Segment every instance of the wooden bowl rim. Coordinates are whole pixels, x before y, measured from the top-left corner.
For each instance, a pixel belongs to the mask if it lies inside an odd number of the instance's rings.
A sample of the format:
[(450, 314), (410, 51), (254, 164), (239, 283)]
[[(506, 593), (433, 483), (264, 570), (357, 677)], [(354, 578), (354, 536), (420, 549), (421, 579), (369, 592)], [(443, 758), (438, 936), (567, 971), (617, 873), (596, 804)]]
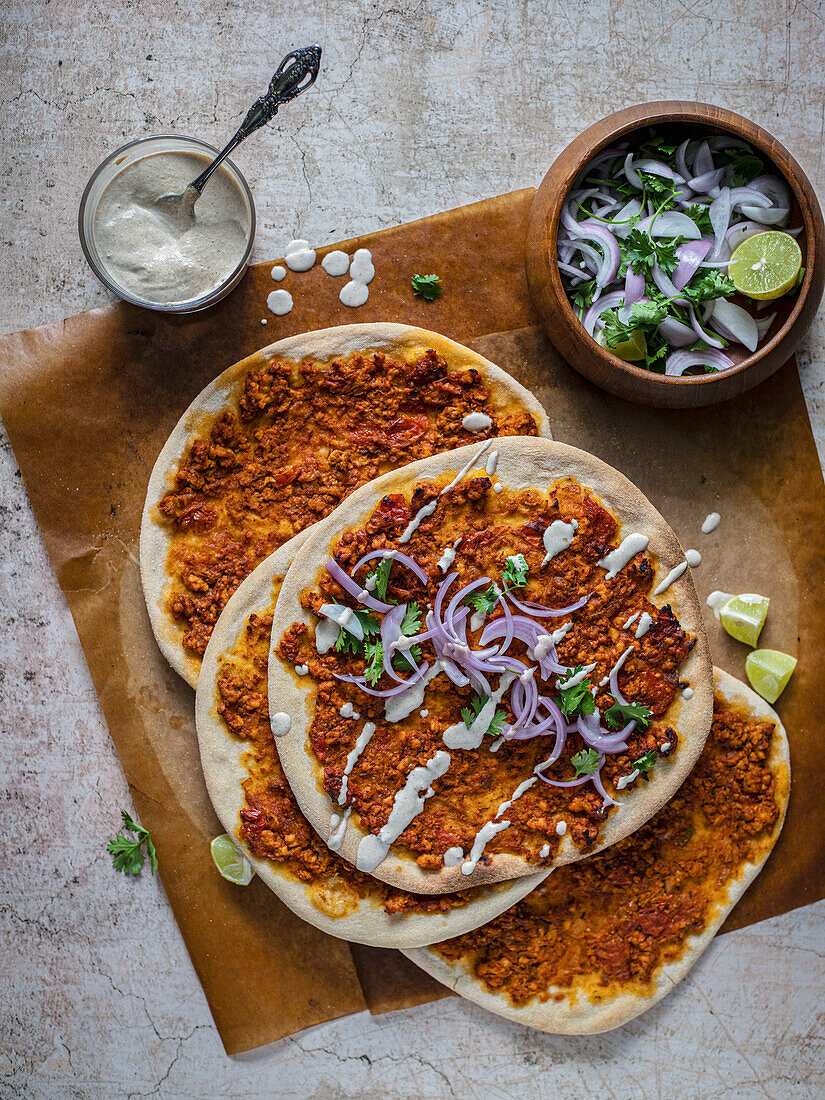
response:
[[(604, 349), (584, 328), (569, 299), (562, 283), (557, 262), (550, 262), (550, 281), (561, 304), (562, 311), (575, 336), (588, 342), (606, 364), (647, 383), (688, 387), (713, 384), (743, 373), (771, 353), (788, 335), (798, 320), (813, 281), (816, 256), (814, 217), (808, 197), (777, 163), (769, 148), (771, 144), (780, 150), (814, 195), (813, 188), (805, 172), (783, 144), (757, 123), (725, 108), (697, 101), (652, 101), (625, 108), (597, 121), (577, 135), (558, 156), (550, 170), (562, 161), (571, 148), (581, 142), (588, 142), (588, 151), (578, 159), (574, 168), (565, 172), (564, 184), (553, 204), (548, 238), (556, 242), (562, 208), (573, 183), (584, 167), (602, 148), (632, 132), (659, 123), (707, 123), (709, 127), (725, 130), (757, 147), (792, 191), (802, 216), (807, 254), (805, 274), (794, 305), (784, 323), (769, 341), (734, 367), (716, 373), (692, 376), (670, 376), (650, 371), (623, 360)], [(594, 132), (601, 135), (594, 140), (588, 140)]]

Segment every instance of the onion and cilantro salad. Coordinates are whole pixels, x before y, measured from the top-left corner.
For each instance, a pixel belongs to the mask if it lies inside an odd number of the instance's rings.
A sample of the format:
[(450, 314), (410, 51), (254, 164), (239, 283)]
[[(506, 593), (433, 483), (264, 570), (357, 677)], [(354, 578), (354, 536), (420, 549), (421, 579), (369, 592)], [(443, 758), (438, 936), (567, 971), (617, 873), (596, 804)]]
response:
[[(587, 332), (616, 356), (670, 376), (726, 370), (736, 362), (726, 350), (754, 352), (774, 321), (776, 312), (755, 316), (732, 299), (740, 291), (754, 301), (768, 301), (798, 288), (802, 276), (801, 253), (795, 239), (802, 227), (776, 232), (790, 220), (791, 194), (787, 184), (770, 170), (751, 146), (736, 138), (716, 135), (676, 141), (654, 133), (635, 149), (622, 142), (602, 152), (591, 161), (563, 205), (557, 242), (558, 262), (563, 285)], [(755, 238), (737, 257), (736, 253), (748, 239)]]

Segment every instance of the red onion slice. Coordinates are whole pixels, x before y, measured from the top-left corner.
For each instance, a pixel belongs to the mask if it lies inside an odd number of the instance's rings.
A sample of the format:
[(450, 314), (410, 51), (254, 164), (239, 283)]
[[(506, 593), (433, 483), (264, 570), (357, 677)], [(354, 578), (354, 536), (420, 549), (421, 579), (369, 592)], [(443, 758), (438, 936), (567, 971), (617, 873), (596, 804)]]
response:
[(386, 549), (373, 551), (363, 556), (352, 569), (352, 574), (356, 573), (361, 566), (378, 557), (384, 558), (388, 557), (404, 566), (416, 575), (425, 586), (428, 582), (428, 576), (412, 557), (402, 551)]
[(684, 347), (695, 342), (697, 338), (693, 329), (674, 318), (668, 317), (658, 325), (658, 331), (669, 346), (679, 348)]
[(742, 205), (740, 209), (743, 215), (748, 218), (762, 223), (764, 225), (782, 225), (788, 217), (790, 212), (788, 207), (766, 209), (748, 205)]
[(682, 290), (692, 279), (699, 265), (705, 258), (713, 244), (712, 240), (708, 238), (703, 238), (698, 240), (691, 240), (677, 247), (676, 253), (679, 263), (673, 275), (672, 283), (676, 290)]
[(728, 369), (734, 365), (733, 360), (716, 349), (707, 349), (692, 351), (676, 351), (666, 359), (665, 374), (669, 376), (681, 376), (687, 370), (695, 366), (710, 366), (720, 370)]
[(630, 264), (628, 264), (625, 279), (624, 302), (624, 307), (629, 307), (636, 303), (643, 297), (645, 289), (645, 280), (643, 275), (634, 273)]
[(731, 197), (731, 192), (729, 188), (722, 188), (719, 194), (710, 205), (709, 216), (714, 235), (714, 248), (711, 258), (718, 258), (718, 254), (729, 226), (732, 208)]
[(377, 599), (365, 593), (361, 586), (349, 576), (331, 556), (326, 563), (326, 569), (337, 583), (348, 593), (365, 606), (373, 610), (384, 613), (389, 612), (393, 606)]
[[(626, 739), (635, 728), (636, 723), (632, 722), (622, 730), (608, 735), (601, 730), (598, 717), (594, 715), (578, 717), (576, 724), (577, 731), (587, 745), (602, 753), (616, 754), (627, 750), (628, 746)], [(595, 719), (589, 722), (588, 719)]]
[(333, 673), (337, 680), (354, 684), (367, 694), (374, 697), (385, 698), (396, 695), (419, 682), (430, 669), (430, 665), (428, 664), (420, 667), (417, 673), (413, 674), (410, 678), (391, 689), (381, 690), (370, 687), (363, 675), (357, 675)]
[(693, 165), (694, 170), (693, 175), (697, 176), (705, 174), (714, 170), (715, 166), (713, 159), (707, 140), (702, 140), (698, 146), (696, 152)]
[(694, 307), (690, 304), (688, 311), (691, 326), (696, 334), (697, 338), (701, 339), (713, 349), (721, 350), (724, 346), (723, 342), (717, 337), (705, 329), (699, 321)]
[(601, 316), (605, 310), (618, 307), (624, 302), (624, 291), (613, 291), (606, 294), (590, 307), (582, 319), (582, 323), (589, 335), (594, 336), (595, 327)]
[(584, 606), (590, 598), (590, 595), (582, 597), (574, 603), (564, 608), (552, 609), (540, 605), (529, 603), (523, 603), (516, 599), (509, 590), (505, 595), (519, 611), (535, 618), (546, 618), (559, 617), (573, 612)]
[(757, 325), (753, 317), (743, 308), (723, 298), (714, 300), (711, 316), (712, 323), (717, 331), (726, 338), (742, 344), (751, 352), (755, 351), (758, 344), (759, 336)]

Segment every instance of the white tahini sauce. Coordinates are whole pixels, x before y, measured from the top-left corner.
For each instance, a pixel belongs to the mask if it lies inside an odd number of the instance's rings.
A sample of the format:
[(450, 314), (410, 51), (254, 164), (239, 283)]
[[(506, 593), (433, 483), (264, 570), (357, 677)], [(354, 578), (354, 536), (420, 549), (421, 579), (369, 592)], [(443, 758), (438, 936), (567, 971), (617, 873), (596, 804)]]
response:
[(636, 612), (627, 619), (623, 625), (622, 630), (629, 630), (630, 628), (639, 616), (640, 612)]
[(565, 679), (559, 679), (557, 682), (557, 687), (560, 691), (579, 685), (596, 667), (596, 663), (593, 663), (583, 666), (579, 672), (571, 675)]
[(492, 692), (469, 727), (462, 721), (446, 728), (441, 736), (447, 748), (458, 749), (475, 749), (480, 746), (493, 718), (495, 711), (503, 696), (515, 678), (515, 673), (507, 672), (501, 676), (498, 688)]
[(130, 294), (156, 304), (175, 304), (193, 301), (215, 290), (231, 276), (243, 259), (249, 238), (250, 220), (244, 197), (227, 169), (220, 167), (194, 206), (194, 222), (183, 231), (152, 206), (161, 195), (183, 193), (189, 183), (203, 171), (208, 159), (194, 152), (170, 151), (150, 154), (127, 165), (114, 176), (101, 195), (94, 215), (93, 236), (100, 260), (115, 282)]
[(467, 860), (461, 866), (462, 874), (467, 875), (472, 874), (488, 843), (499, 833), (510, 827), (510, 822), (505, 820), (500, 822), (491, 821), (486, 823), (477, 833)]
[(561, 520), (555, 520), (547, 527), (543, 535), (543, 542), (546, 553), (541, 565), (543, 566), (571, 545), (579, 522), (574, 519), (568, 523)]
[(627, 775), (620, 777), (615, 784), (617, 790), (623, 790), (631, 783), (635, 781), (639, 774), (638, 769), (635, 769)]
[(455, 846), (448, 849), (444, 854), (443, 859), (443, 863), (445, 867), (454, 867), (459, 865), (464, 859), (464, 853), (462, 847)]
[(626, 566), (631, 559), (639, 552), (647, 549), (649, 538), (639, 533), (631, 533), (622, 540), (621, 544), (597, 563), (606, 570), (606, 579), (610, 579)]
[(460, 536), (453, 545), (444, 549), (442, 554), (437, 563), (438, 568), (442, 574), (446, 574), (454, 561), (456, 553), (456, 549), (463, 539)]
[(539, 853), (540, 858), (546, 858), (550, 853), (550, 844), (545, 844), (541, 849)]
[(464, 416), (462, 422), (462, 426), (467, 432), (476, 433), (486, 430), (492, 426), (492, 418), (483, 412), (475, 411)]
[(688, 699), (692, 698), (694, 693), (692, 688), (688, 687), (683, 688), (681, 693), (684, 698)]
[(566, 821), (560, 820), (556, 825), (555, 830), (558, 836), (564, 836), (567, 832), (568, 827)]
[(409, 542), (412, 535), (418, 528), (423, 519), (428, 517), (434, 513), (437, 505), (437, 499), (421, 507), (413, 518), (409, 523), (398, 540), (402, 544)]
[(685, 553), (685, 557), (688, 564), (691, 568), (696, 568), (701, 564), (702, 558), (701, 553), (694, 549), (688, 549)]
[(419, 711), (420, 717), (425, 718), (429, 716), (429, 709), (425, 708)]
[(340, 277), (347, 273), (350, 263), (349, 257), (347, 253), (340, 250), (333, 250), (325, 255), (321, 262), (321, 266), (326, 273), (333, 277)]
[(291, 719), (289, 715), (283, 712), (275, 712), (271, 717), (270, 721), (272, 732), (275, 737), (285, 736), (289, 731), (291, 727)]
[(534, 775), (521, 783), (515, 790), (508, 800), (503, 801), (499, 806), (494, 817), (498, 818), (510, 808), (510, 806), (538, 781), (538, 776)]
[(319, 655), (324, 655), (333, 647), (339, 632), (339, 624), (328, 618), (321, 618), (316, 625), (315, 630), (315, 641), (316, 649)]
[(494, 474), (496, 470), (498, 462), (498, 451), (493, 450), (488, 457), (485, 467), (485, 471), (490, 477)]
[(620, 656), (608, 674), (600, 681), (598, 686), (603, 687), (608, 683), (613, 672), (617, 674), (620, 671), (628, 657), (635, 647), (631, 645), (626, 648)]
[(721, 609), (729, 600), (733, 598), (732, 594), (717, 590), (715, 590), (707, 597), (706, 604), (713, 612), (715, 618), (718, 622), (720, 618), (719, 613)]
[(339, 299), (344, 305), (354, 308), (365, 304), (369, 297), (369, 291), (368, 286), (374, 277), (375, 272), (370, 251), (366, 249), (357, 249), (349, 268), (350, 280), (340, 291)]
[(368, 834), (360, 840), (356, 857), (356, 866), (361, 871), (372, 873), (385, 859), (392, 844), (422, 810), (427, 796), (432, 793), (431, 784), (446, 773), (451, 763), (451, 755), (439, 749), (425, 766), (416, 767), (409, 774), (403, 788), (396, 793), (389, 819), (377, 835)]
[(292, 296), (289, 292), (283, 289), (278, 289), (269, 293), (267, 300), (267, 308), (276, 316), (283, 316), (290, 313), (294, 305)]
[(333, 851), (337, 851), (340, 847), (343, 841), (346, 829), (346, 826), (352, 811), (351, 805), (345, 810), (343, 814), (333, 813), (330, 820), (330, 830), (327, 842), (327, 846)]
[(701, 525), (701, 533), (708, 534), (714, 532), (719, 527), (721, 520), (720, 514), (716, 512), (709, 513)]
[(653, 593), (654, 596), (662, 594), (665, 591), (679, 578), (684, 574), (688, 566), (688, 562), (684, 561), (673, 568), (654, 590)]
[(499, 481), (493, 485), (493, 490), (496, 494), (500, 494), (503, 490), (503, 486)]
[(451, 482), (441, 490), (439, 495), (443, 496), (461, 482), (469, 471), (479, 464), (481, 458), (491, 446), (492, 440), (487, 440), (479, 449), (474, 456), (472, 456)]
[(371, 722), (366, 722), (356, 741), (355, 745), (347, 757), (338, 800), (339, 805), (345, 805), (347, 797), (348, 778), (356, 762), (368, 745), (375, 731), (375, 724)]
[(646, 612), (642, 612), (637, 628), (634, 635), (636, 639), (641, 639), (649, 630), (654, 621), (652, 617)]
[(355, 711), (352, 702), (345, 702), (338, 711), (340, 715), (345, 718), (357, 718), (361, 716)]
[(308, 666), (304, 664), (299, 664), (294, 666), (294, 669), (297, 675), (303, 677), (309, 674), (309, 670)]
[(281, 265), (274, 265), (271, 271), (271, 276), (274, 281), (281, 282), (286, 276), (287, 272), (286, 268)]
[(314, 266), (316, 259), (316, 252), (309, 247), (309, 242), (303, 239), (294, 239), (287, 245), (285, 253), (285, 262), (287, 267), (294, 272), (306, 272)]
[(428, 671), (414, 684), (396, 695), (387, 697), (384, 704), (385, 719), (390, 722), (396, 722), (408, 717), (415, 710), (421, 707), (424, 701), (426, 686), (442, 671), (440, 663), (437, 659)]

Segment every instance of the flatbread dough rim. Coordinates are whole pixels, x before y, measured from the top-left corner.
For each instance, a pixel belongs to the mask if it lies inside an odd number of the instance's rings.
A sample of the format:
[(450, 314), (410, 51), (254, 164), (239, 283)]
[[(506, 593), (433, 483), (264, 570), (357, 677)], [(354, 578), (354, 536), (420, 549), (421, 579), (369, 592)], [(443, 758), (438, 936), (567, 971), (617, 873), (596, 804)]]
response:
[(163, 495), (173, 487), (174, 478), (193, 436), (229, 405), (236, 408), (243, 381), (249, 369), (262, 368), (277, 357), (299, 361), (307, 357), (322, 360), (366, 350), (395, 350), (423, 346), (431, 348), (447, 360), (451, 368), (474, 367), (481, 372), (490, 391), (491, 402), (500, 405), (519, 403), (534, 417), (541, 437), (552, 438), (547, 414), (534, 395), (503, 370), (465, 346), (439, 334), (418, 327), (392, 323), (358, 323), (305, 332), (272, 343), (226, 369), (196, 396), (179, 420), (157, 458), (149, 480), (142, 514), (139, 549), (141, 581), (152, 628), (158, 647), (174, 670), (192, 687), (196, 687), (201, 661), (182, 647), (183, 627), (168, 615), (165, 603), (170, 580), (166, 565), (172, 535), (157, 506)]
[(447, 913), (416, 913), (388, 914), (377, 899), (360, 898), (356, 909), (341, 917), (332, 917), (312, 904), (310, 886), (297, 879), (280, 865), (254, 855), (241, 834), (239, 812), (245, 804), (241, 783), (248, 773), (241, 760), (249, 743), (232, 735), (216, 711), (219, 656), (234, 646), (252, 612), (265, 613), (270, 610), (273, 578), (285, 572), (307, 535), (302, 531), (258, 565), (233, 594), (220, 617), (207, 646), (195, 699), (195, 719), (203, 771), (212, 804), (226, 832), (230, 834), (265, 884), (301, 919), (340, 939), (378, 947), (419, 947), (472, 930), (514, 905), (541, 882), (549, 872), (543, 870), (525, 878), (484, 888), (477, 899)]
[[(442, 453), (390, 472), (350, 494), (309, 538), (287, 574), (278, 603), (272, 634), (273, 642), (296, 620), (312, 625), (315, 618), (299, 606), (299, 594), (320, 576), (332, 537), (361, 523), (385, 494), (409, 488), (420, 481), (458, 472), (477, 454), (482, 460), (469, 471), (480, 468), (491, 448), (499, 452), (495, 479), (512, 488), (546, 485), (568, 475), (591, 487), (620, 517), (618, 540), (633, 530), (649, 536), (648, 551), (657, 558), (657, 581), (685, 559), (683, 549), (666, 521), (634, 484), (600, 459), (570, 445), (529, 437), (505, 437), (492, 441), (489, 447), (474, 445)], [(670, 604), (684, 628), (698, 640), (680, 668), (680, 679), (691, 681), (693, 697), (674, 700), (669, 718), (678, 724), (680, 743), (677, 753), (658, 761), (648, 784), (623, 796), (633, 803), (621, 814), (612, 813), (602, 827), (598, 843), (585, 853), (576, 847), (569, 834), (563, 838), (553, 866), (560, 866), (599, 851), (633, 832), (669, 800), (692, 769), (709, 733), (713, 706), (712, 668), (701, 606), (688, 568), (661, 597), (661, 604)], [(272, 646), (269, 673), (270, 709), (288, 712), (293, 727), (280, 746), (281, 763), (305, 816), (323, 836), (333, 804), (322, 787), (321, 776), (306, 736), (314, 711), (308, 685), (278, 658)], [(446, 892), (534, 873), (535, 866), (518, 855), (492, 854), (465, 877), (460, 866), (424, 872), (409, 854), (400, 855), (393, 847), (373, 874), (394, 886), (417, 893)], [(365, 833), (350, 817), (339, 854), (355, 864), (358, 844)]]
[(663, 965), (654, 981), (654, 991), (649, 997), (627, 992), (596, 1004), (581, 995), (573, 1006), (567, 1001), (533, 1001), (518, 1008), (504, 995), (491, 992), (473, 975), (465, 960), (452, 963), (428, 949), (402, 950), (407, 957), (431, 976), (461, 996), (498, 1015), (529, 1027), (553, 1034), (597, 1034), (619, 1027), (650, 1009), (672, 990), (687, 974), (708, 946), (735, 905), (759, 873), (773, 850), (785, 821), (790, 785), (790, 761), (787, 733), (776, 712), (753, 690), (723, 670), (713, 667), (717, 690), (727, 703), (741, 707), (754, 717), (767, 717), (776, 724), (776, 733), (772, 740), (770, 766), (777, 779), (777, 797), (780, 804), (780, 814), (760, 860), (745, 864), (738, 877), (730, 884), (725, 902), (703, 932), (687, 938), (688, 947), (680, 959)]

